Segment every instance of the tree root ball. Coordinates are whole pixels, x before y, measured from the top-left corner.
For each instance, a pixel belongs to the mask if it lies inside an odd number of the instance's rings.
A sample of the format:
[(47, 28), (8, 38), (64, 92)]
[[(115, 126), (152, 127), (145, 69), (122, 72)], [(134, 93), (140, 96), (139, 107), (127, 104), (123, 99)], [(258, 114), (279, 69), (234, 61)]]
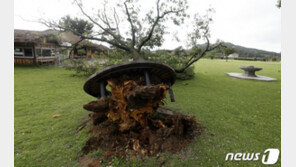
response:
[(135, 76), (131, 81), (131, 77), (123, 76), (122, 77), (109, 79), (108, 84), (111, 89), (111, 95), (84, 105), (84, 109), (91, 111), (90, 115), (91, 126), (89, 132), (91, 136), (84, 146), (82, 150), (84, 156), (93, 151), (98, 149), (102, 149), (102, 157), (107, 158), (111, 156), (145, 156), (154, 155), (161, 152), (168, 152), (175, 153), (180, 151), (196, 137), (201, 133), (202, 126), (195, 121), (195, 117), (185, 115), (158, 107), (164, 104), (163, 100), (166, 96), (169, 85), (161, 83), (145, 85), (142, 78)]
[(94, 112), (91, 117), (93, 122), (100, 120), (106, 120), (98, 124), (94, 123), (90, 130), (91, 136), (82, 149), (83, 154), (86, 155), (91, 152), (100, 148), (103, 151), (102, 156), (107, 159), (111, 156), (140, 156), (155, 155), (161, 152), (166, 152), (177, 153), (183, 149), (196, 137), (200, 134), (203, 128), (200, 124), (195, 121), (195, 117), (180, 114), (166, 115), (157, 112), (147, 119), (148, 125), (144, 128), (139, 125), (135, 125), (134, 128), (127, 131), (121, 132), (119, 129), (119, 125), (109, 120), (104, 116), (98, 120), (98, 116), (92, 116), (98, 114)]
[[(122, 156), (142, 154), (143, 155), (154, 155), (160, 152), (167, 152), (175, 153), (181, 150), (192, 140), (201, 133), (202, 126), (195, 121), (195, 117), (178, 114), (163, 116), (156, 116), (148, 118), (148, 123), (146, 127), (134, 126), (139, 128), (132, 129), (129, 131), (121, 132), (119, 129), (118, 124), (114, 124), (112, 121), (108, 120), (96, 125), (92, 126), (91, 131), (92, 136), (87, 142), (83, 149), (82, 148), (84, 154), (88, 154), (90, 152), (99, 148), (103, 150), (104, 156)], [(97, 117), (92, 117), (97, 120)]]

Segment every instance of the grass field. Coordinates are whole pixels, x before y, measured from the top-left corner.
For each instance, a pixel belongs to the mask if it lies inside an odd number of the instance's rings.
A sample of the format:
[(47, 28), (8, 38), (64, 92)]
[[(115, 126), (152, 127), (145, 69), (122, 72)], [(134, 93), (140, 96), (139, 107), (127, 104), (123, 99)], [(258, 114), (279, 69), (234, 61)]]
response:
[[(196, 116), (198, 122), (207, 127), (206, 131), (183, 152), (178, 155), (161, 154), (159, 158), (149, 157), (143, 161), (135, 159), (131, 160), (113, 159), (113, 166), (156, 166), (163, 161), (165, 166), (262, 166), (261, 160), (248, 162), (225, 161), (225, 157), (228, 152), (258, 152), (263, 153), (266, 148), (281, 148), (281, 110), (281, 67), (279, 62), (258, 62), (210, 60), (201, 60), (195, 64), (196, 76), (193, 80), (177, 81), (173, 87), (176, 103), (166, 102), (169, 107), (180, 110), (184, 113)], [(15, 90), (14, 94), (15, 104), (14, 120), (15, 124), (14, 131), (14, 147), (15, 165), (20, 167), (29, 166), (51, 166), (58, 167), (65, 166), (69, 167), (78, 166), (77, 158), (81, 153), (80, 151), (87, 139), (86, 129), (76, 134), (76, 128), (89, 113), (83, 110), (82, 105), (94, 99), (81, 90), (86, 78), (72, 77), (72, 73), (61, 68), (47, 67), (23, 67), (15, 66), (14, 73)], [(267, 82), (244, 80), (228, 77), (224, 72), (242, 72), (237, 66), (250, 64), (264, 68), (256, 74), (277, 78), (277, 82)], [(59, 118), (51, 118), (56, 114), (61, 114)], [(279, 160), (275, 166), (280, 166)]]

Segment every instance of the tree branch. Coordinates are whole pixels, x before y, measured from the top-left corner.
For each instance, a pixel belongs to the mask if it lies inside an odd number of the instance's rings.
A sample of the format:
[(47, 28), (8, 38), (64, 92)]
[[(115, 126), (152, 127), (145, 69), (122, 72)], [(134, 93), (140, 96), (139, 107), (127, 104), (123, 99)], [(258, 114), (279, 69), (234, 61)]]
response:
[[(73, 54), (72, 53), (79, 43), (83, 41), (84, 39), (85, 38), (80, 38), (80, 40), (73, 44), (73, 46), (70, 51), (70, 54)], [(69, 54), (69, 59), (70, 57), (70, 56)]]
[[(121, 36), (115, 34), (109, 30), (105, 28), (100, 24), (90, 17), (84, 10), (81, 5), (82, 4), (79, 4), (77, 0), (74, 0), (74, 1), (79, 8), (83, 15), (85, 16), (92, 22), (100, 28), (105, 32), (113, 37), (116, 42), (119, 43), (119, 44), (114, 45), (115, 46), (119, 46), (119, 45), (120, 44), (121, 48), (120, 46), (121, 49), (124, 48), (126, 48), (123, 50), (128, 50), (129, 52), (130, 48), (127, 47), (125, 43), (125, 41), (124, 43), (121, 39), (120, 40)], [(115, 42), (111, 42), (113, 43), (115, 44)], [(111, 41), (106, 42), (108, 43)]]
[[(194, 57), (195, 59), (197, 55), (198, 56), (200, 54), (197, 53), (193, 54), (193, 56), (185, 63), (186, 67), (189, 63), (190, 65), (189, 66), (193, 63), (190, 63), (192, 59), (193, 61)], [(206, 48), (202, 53), (201, 55), (209, 49), (210, 43), (208, 38), (206, 37), (205, 36), (207, 43)], [(196, 46), (195, 46), (196, 48), (198, 47)]]
[(183, 72), (194, 63), (206, 55), (206, 53), (213, 50), (219, 48), (217, 47), (225, 46), (221, 44), (223, 43), (218, 43), (218, 44), (212, 47), (210, 47), (210, 43), (208, 37), (205, 37), (207, 41), (207, 43), (206, 47), (202, 53), (200, 54), (195, 54), (186, 62), (184, 67), (180, 69), (176, 69), (175, 72), (177, 73), (181, 73)]
[(120, 37), (119, 23), (119, 20), (118, 15), (115, 8), (113, 8), (114, 12), (114, 15), (113, 15), (116, 26), (117, 32)]
[(156, 6), (157, 11), (157, 15), (156, 19), (151, 28), (148, 35), (139, 45), (137, 51), (140, 52), (142, 47), (144, 46), (146, 42), (148, 42), (151, 38), (155, 28), (158, 23), (159, 19), (160, 19), (159, 16), (160, 18), (160, 13), (159, 4), (160, 0), (157, 0), (157, 4), (156, 2), (157, 8)]
[(105, 42), (109, 44), (124, 50), (130, 52), (130, 48), (129, 48), (125, 46), (123, 46), (118, 43), (111, 40), (109, 40), (105, 38), (99, 38), (92, 36), (86, 36), (77, 32), (73, 30), (68, 28), (62, 27), (59, 25), (53, 22), (51, 22), (44, 20), (42, 20), (38, 21), (48, 27), (55, 29), (58, 28), (59, 30), (72, 32), (73, 34), (78, 36), (82, 39), (97, 40), (95, 41)]
[(127, 19), (130, 24), (131, 28), (132, 40), (132, 47), (136, 46), (135, 45), (135, 28), (131, 19), (131, 17), (126, 3), (127, 1), (124, 2), (124, 3), (126, 14), (128, 18), (129, 19)]
[(178, 13), (182, 11), (184, 11), (184, 9), (176, 10), (171, 10), (163, 12), (160, 16), (160, 11), (159, 4), (160, 0), (158, 0), (156, 5), (157, 7), (156, 6), (157, 11), (157, 15), (155, 20), (153, 24), (152, 25), (147, 37), (142, 40), (142, 41), (139, 45), (137, 51), (140, 52), (142, 47), (150, 40), (152, 36), (155, 29), (155, 28), (161, 19), (165, 17), (167, 15), (174, 13)]

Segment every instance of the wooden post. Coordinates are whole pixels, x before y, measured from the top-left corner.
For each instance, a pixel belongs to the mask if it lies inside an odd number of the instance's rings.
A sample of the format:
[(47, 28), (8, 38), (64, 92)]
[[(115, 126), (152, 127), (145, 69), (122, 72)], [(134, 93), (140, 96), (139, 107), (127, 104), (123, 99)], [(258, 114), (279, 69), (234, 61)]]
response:
[(150, 81), (149, 75), (147, 71), (144, 71), (145, 78), (146, 84), (146, 85), (150, 85), (151, 84)]
[(33, 44), (33, 49), (32, 47), (33, 51), (32, 55), (33, 53), (33, 64), (38, 65), (37, 61), (37, 57), (36, 52), (35, 44)]
[(71, 60), (74, 60), (74, 50), (71, 51), (71, 57), (70, 55)]
[(91, 56), (92, 52), (91, 49), (86, 49), (86, 58), (92, 59), (91, 58), (93, 57)]
[(172, 86), (170, 82), (169, 85), (169, 93), (171, 101), (171, 102), (175, 102), (173, 91), (171, 87)]
[(100, 84), (100, 97), (104, 98), (105, 96), (106, 98), (106, 94), (104, 81), (101, 81)]

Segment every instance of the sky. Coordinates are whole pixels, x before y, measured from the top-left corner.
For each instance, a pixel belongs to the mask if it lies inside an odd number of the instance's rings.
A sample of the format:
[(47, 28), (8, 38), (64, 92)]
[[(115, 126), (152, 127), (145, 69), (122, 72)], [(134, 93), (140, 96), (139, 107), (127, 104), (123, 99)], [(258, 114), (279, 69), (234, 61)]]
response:
[[(212, 8), (216, 11), (213, 15), (213, 22), (211, 25), (211, 42), (215, 42), (218, 39), (238, 45), (270, 51), (281, 52), (281, 10), (275, 6), (277, 0), (188, 0), (189, 8), (188, 13), (192, 15), (196, 13), (204, 14), (207, 9)], [(14, 29), (39, 30), (45, 30), (48, 28), (36, 22), (40, 18), (46, 18), (56, 20), (66, 15), (82, 17), (78, 7), (72, 4), (72, 0), (14, 0)], [(161, 48), (168, 49), (173, 49), (179, 46), (185, 46), (186, 42), (186, 35), (189, 30), (187, 22), (185, 27), (172, 27), (168, 30), (172, 33), (165, 35), (165, 41)], [(99, 0), (85, 0), (85, 6), (91, 8), (96, 8), (96, 6), (100, 5)], [(181, 40), (182, 41), (175, 41), (171, 34), (177, 30)], [(144, 8), (148, 7), (152, 4), (150, 0), (142, 1), (141, 3)], [(140, 11), (144, 14), (145, 10)]]

